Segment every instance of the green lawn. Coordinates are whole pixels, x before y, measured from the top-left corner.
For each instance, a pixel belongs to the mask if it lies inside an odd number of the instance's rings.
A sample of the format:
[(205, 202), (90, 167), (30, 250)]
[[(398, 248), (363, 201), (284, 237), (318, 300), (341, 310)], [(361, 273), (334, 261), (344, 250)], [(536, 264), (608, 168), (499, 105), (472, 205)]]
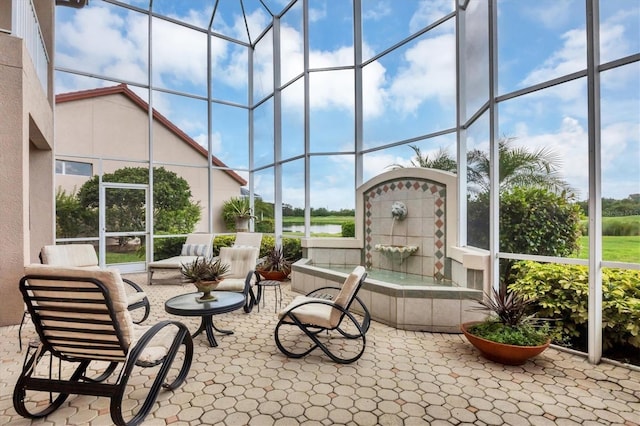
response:
[(122, 263), (141, 262), (145, 260), (140, 257), (134, 252), (107, 252), (106, 259), (107, 264)]
[[(322, 217), (311, 217), (311, 224), (313, 225), (332, 224), (341, 225), (348, 222), (354, 222), (355, 218), (351, 216), (326, 216)], [(294, 217), (288, 216), (283, 218), (283, 224), (296, 225), (304, 225), (304, 217)]]
[[(635, 263), (640, 263), (640, 236), (603, 236), (603, 260), (610, 261), (615, 261)], [(581, 249), (579, 255), (574, 257), (583, 259), (587, 259), (589, 254), (589, 241), (587, 236), (583, 236), (581, 239)]]

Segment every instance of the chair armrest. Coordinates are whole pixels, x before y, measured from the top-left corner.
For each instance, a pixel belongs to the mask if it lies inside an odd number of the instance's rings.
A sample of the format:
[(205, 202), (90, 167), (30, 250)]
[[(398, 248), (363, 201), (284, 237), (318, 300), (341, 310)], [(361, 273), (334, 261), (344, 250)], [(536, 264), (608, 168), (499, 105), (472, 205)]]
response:
[(127, 284), (136, 290), (136, 292), (144, 292), (144, 291), (139, 285), (128, 279), (124, 278), (122, 278), (123, 282), (126, 284)]
[[(171, 354), (175, 355), (179, 345), (183, 343), (187, 346), (187, 350), (193, 351), (193, 342), (188, 328), (182, 323), (178, 321), (164, 320), (152, 326), (143, 333), (129, 352), (129, 357), (131, 367), (135, 364), (140, 366), (147, 367), (162, 363), (167, 355)], [(163, 341), (148, 346), (157, 335), (164, 332)], [(173, 326), (178, 328), (173, 334), (170, 330), (163, 331), (166, 327)]]
[(318, 288), (306, 294), (307, 297), (314, 297), (323, 299), (332, 300), (332, 299), (334, 295), (326, 292), (324, 291), (328, 290), (334, 290), (336, 293), (340, 291), (340, 287), (331, 286), (328, 286), (324, 287)]

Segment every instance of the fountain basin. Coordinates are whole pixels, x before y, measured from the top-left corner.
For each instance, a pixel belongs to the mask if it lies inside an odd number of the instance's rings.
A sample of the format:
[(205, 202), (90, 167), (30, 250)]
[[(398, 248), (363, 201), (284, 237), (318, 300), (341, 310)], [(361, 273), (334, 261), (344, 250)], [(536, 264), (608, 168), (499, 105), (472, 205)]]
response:
[[(358, 295), (370, 311), (372, 319), (398, 329), (450, 333), (460, 333), (460, 324), (466, 321), (483, 319), (485, 314), (472, 311), (475, 301), (482, 298), (482, 291), (461, 287), (448, 280), (436, 280), (431, 277), (412, 276), (384, 271), (370, 271)], [(303, 258), (294, 264), (291, 279), (291, 288), (295, 293), (306, 294), (321, 287), (332, 286), (340, 287), (352, 269), (354, 265), (316, 265), (309, 259)]]
[(386, 245), (382, 244), (376, 244), (374, 247), (375, 250), (381, 252), (391, 260), (394, 261), (398, 261), (401, 263), (407, 258), (417, 252), (418, 248), (417, 246)]

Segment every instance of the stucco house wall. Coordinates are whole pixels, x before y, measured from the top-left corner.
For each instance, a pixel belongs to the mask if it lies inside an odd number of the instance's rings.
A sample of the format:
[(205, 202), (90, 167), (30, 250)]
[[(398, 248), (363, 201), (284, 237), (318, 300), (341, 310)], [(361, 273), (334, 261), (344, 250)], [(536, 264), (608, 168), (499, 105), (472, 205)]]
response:
[[(148, 104), (125, 85), (116, 86), (57, 95), (56, 100), (56, 159), (88, 163), (92, 164), (94, 174), (109, 173), (124, 167), (148, 167), (149, 157)], [(178, 174), (188, 181), (194, 201), (198, 201), (202, 207), (202, 217), (195, 230), (203, 232), (208, 231), (207, 217), (208, 183), (207, 154), (206, 150), (158, 112), (154, 110), (153, 131), (153, 161), (157, 168), (161, 166)], [(239, 189), (247, 183), (244, 179), (232, 171), (213, 169), (213, 232), (227, 232), (221, 217), (223, 202), (241, 193)], [(89, 177), (83, 176), (56, 174), (55, 185), (69, 192), (78, 190)], [(226, 167), (218, 158), (212, 156), (211, 160), (216, 167)]]
[(37, 261), (41, 245), (50, 244), (54, 241), (54, 200), (52, 188), (53, 166), (53, 100), (52, 83), (54, 2), (34, 2), (43, 41), (50, 60), (47, 67), (46, 88), (41, 84), (29, 52), (23, 40), (15, 35), (11, 25), (12, 5), (12, 1), (0, 0), (0, 26), (0, 234), (3, 238), (0, 260), (0, 292), (2, 296), (0, 307), (0, 326), (20, 323), (24, 306), (18, 287), (19, 280), (24, 274), (24, 265)]

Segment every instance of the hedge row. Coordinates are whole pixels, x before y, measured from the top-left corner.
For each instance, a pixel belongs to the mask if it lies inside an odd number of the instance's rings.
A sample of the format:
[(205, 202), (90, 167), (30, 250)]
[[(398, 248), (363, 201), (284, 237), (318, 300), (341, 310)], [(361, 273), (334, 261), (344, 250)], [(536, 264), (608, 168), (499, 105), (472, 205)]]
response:
[[(299, 260), (302, 256), (302, 251), (300, 239), (283, 237), (282, 241), (283, 251), (285, 256), (288, 260), (295, 261)], [(213, 245), (213, 252), (214, 256), (219, 255), (220, 247), (231, 247), (235, 241), (235, 235), (219, 235), (214, 238)], [(275, 245), (275, 237), (271, 235), (263, 235), (261, 245), (259, 257), (265, 256)]]
[[(516, 276), (515, 282), (508, 287), (513, 290), (536, 300), (537, 316), (541, 318), (550, 318), (553, 341), (561, 344), (573, 341), (585, 341), (588, 321), (588, 297), (589, 287), (587, 266), (577, 265), (546, 264), (529, 261), (521, 261), (514, 265)], [(640, 271), (635, 270), (607, 268), (603, 270), (602, 287), (603, 349), (608, 349), (619, 345), (640, 348)]]

